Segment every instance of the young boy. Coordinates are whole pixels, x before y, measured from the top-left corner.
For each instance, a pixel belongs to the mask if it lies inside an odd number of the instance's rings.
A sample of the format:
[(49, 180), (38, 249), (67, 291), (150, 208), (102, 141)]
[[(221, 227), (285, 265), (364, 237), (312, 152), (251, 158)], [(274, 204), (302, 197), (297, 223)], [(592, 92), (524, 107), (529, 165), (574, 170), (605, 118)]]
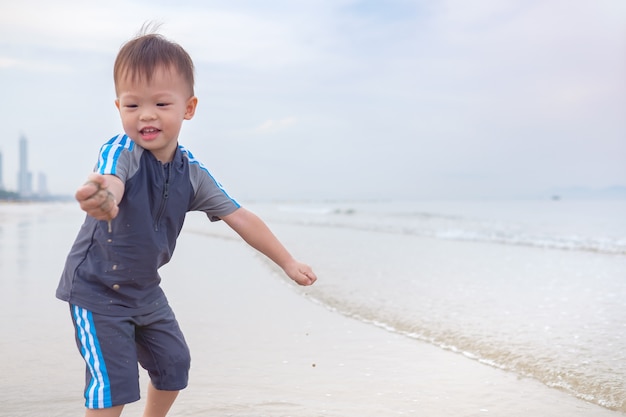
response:
[(259, 217), (242, 207), (231, 197), (191, 153), (177, 143), (183, 121), (193, 118), (198, 99), (194, 96), (194, 69), (192, 60), (183, 48), (157, 34), (144, 34), (128, 42), (121, 48), (114, 65), (116, 100), (125, 134), (114, 137), (102, 146), (96, 168), (84, 185), (77, 189), (76, 198), (87, 215), (69, 255), (56, 293), (57, 297), (69, 303), (78, 347), (86, 363), (86, 416), (120, 416), (124, 404), (139, 400), (138, 363), (148, 371), (150, 377), (144, 417), (166, 416), (180, 389), (186, 388), (190, 363), (189, 349), (160, 285), (159, 268), (170, 260), (187, 211), (204, 211), (211, 221), (223, 220), (249, 244), (279, 265), (290, 278), (300, 285), (312, 285), (317, 278), (310, 267), (294, 259)]

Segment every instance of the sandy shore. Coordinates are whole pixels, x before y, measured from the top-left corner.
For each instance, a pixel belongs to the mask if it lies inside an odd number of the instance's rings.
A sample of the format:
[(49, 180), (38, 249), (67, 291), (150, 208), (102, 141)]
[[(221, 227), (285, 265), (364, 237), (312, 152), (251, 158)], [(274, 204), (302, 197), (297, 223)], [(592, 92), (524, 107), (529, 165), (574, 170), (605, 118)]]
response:
[[(521, 416), (614, 417), (622, 414), (587, 403), (534, 381), (492, 368), (456, 354), (341, 316), (312, 301), (268, 267), (266, 262), (239, 240), (183, 232), (173, 262), (163, 269), (164, 286), (192, 350), (192, 367), (190, 387), (182, 392), (170, 416), (294, 416), (376, 417), (402, 415), (429, 416)], [(0, 266), (0, 287), (6, 298), (0, 322), (3, 328), (0, 391), (0, 416), (82, 416), (82, 389), (83, 365), (74, 345), (67, 305), (54, 299), (54, 291), (64, 258), (76, 229), (53, 245), (44, 241), (31, 243), (12, 265), (6, 251)], [(123, 416), (140, 416), (143, 400), (126, 407)]]
[[(620, 414), (584, 402), (534, 381), (492, 368), (456, 354), (341, 316), (313, 302), (266, 266), (266, 262), (240, 242), (224, 239), (212, 239), (187, 233), (180, 240), (176, 262), (164, 269), (165, 286), (194, 353), (191, 386), (183, 393), (172, 412), (173, 416), (205, 415), (260, 416), (383, 416), (402, 415), (455, 416), (614, 416)], [(199, 270), (195, 274), (190, 271), (192, 265)]]

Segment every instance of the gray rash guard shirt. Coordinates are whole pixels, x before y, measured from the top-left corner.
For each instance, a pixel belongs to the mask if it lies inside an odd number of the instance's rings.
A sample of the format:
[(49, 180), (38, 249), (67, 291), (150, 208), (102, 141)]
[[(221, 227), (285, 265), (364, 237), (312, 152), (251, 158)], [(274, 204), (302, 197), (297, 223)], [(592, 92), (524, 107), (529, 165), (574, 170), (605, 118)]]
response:
[(118, 216), (111, 221), (111, 232), (107, 221), (100, 221), (87, 216), (69, 253), (56, 293), (57, 298), (101, 314), (122, 316), (146, 315), (168, 301), (160, 286), (159, 268), (168, 262), (172, 255), (187, 212), (192, 211), (204, 211), (212, 222), (233, 212), (240, 206), (189, 151), (179, 145), (171, 162), (163, 164), (148, 151), (137, 145), (127, 135), (118, 135), (102, 146), (95, 172), (117, 176), (125, 185), (124, 195), (120, 203)]

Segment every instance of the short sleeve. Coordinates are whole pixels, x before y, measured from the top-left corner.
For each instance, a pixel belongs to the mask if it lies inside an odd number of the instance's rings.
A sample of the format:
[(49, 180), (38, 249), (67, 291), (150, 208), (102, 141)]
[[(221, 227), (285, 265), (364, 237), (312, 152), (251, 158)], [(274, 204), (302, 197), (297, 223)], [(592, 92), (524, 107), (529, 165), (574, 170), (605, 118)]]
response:
[(189, 162), (189, 174), (191, 183), (194, 190), (194, 196), (190, 208), (191, 211), (201, 211), (205, 212), (211, 221), (217, 221), (223, 216), (230, 214), (240, 207), (239, 203), (227, 193), (223, 186), (218, 182), (202, 163), (195, 159), (189, 151), (182, 147), (181, 150), (187, 158)]
[(134, 146), (134, 142), (126, 135), (119, 135), (112, 138), (101, 147), (95, 172), (105, 175), (114, 175), (118, 177), (124, 182), (129, 178), (139, 165), (138, 160), (139, 155), (134, 155), (139, 147)]

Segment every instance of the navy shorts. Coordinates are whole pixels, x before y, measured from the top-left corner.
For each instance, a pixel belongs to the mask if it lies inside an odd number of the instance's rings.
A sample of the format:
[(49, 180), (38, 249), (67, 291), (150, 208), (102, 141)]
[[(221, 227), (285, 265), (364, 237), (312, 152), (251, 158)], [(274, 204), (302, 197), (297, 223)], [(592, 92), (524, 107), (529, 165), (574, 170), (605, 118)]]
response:
[(137, 317), (122, 317), (97, 314), (75, 305), (69, 305), (75, 328), (77, 346), (86, 363), (85, 406), (92, 409), (107, 408), (137, 401), (140, 397), (138, 364), (147, 370), (153, 386), (160, 390), (179, 391), (187, 386), (190, 363), (190, 356), (188, 347), (171, 308), (166, 304), (155, 312)]

